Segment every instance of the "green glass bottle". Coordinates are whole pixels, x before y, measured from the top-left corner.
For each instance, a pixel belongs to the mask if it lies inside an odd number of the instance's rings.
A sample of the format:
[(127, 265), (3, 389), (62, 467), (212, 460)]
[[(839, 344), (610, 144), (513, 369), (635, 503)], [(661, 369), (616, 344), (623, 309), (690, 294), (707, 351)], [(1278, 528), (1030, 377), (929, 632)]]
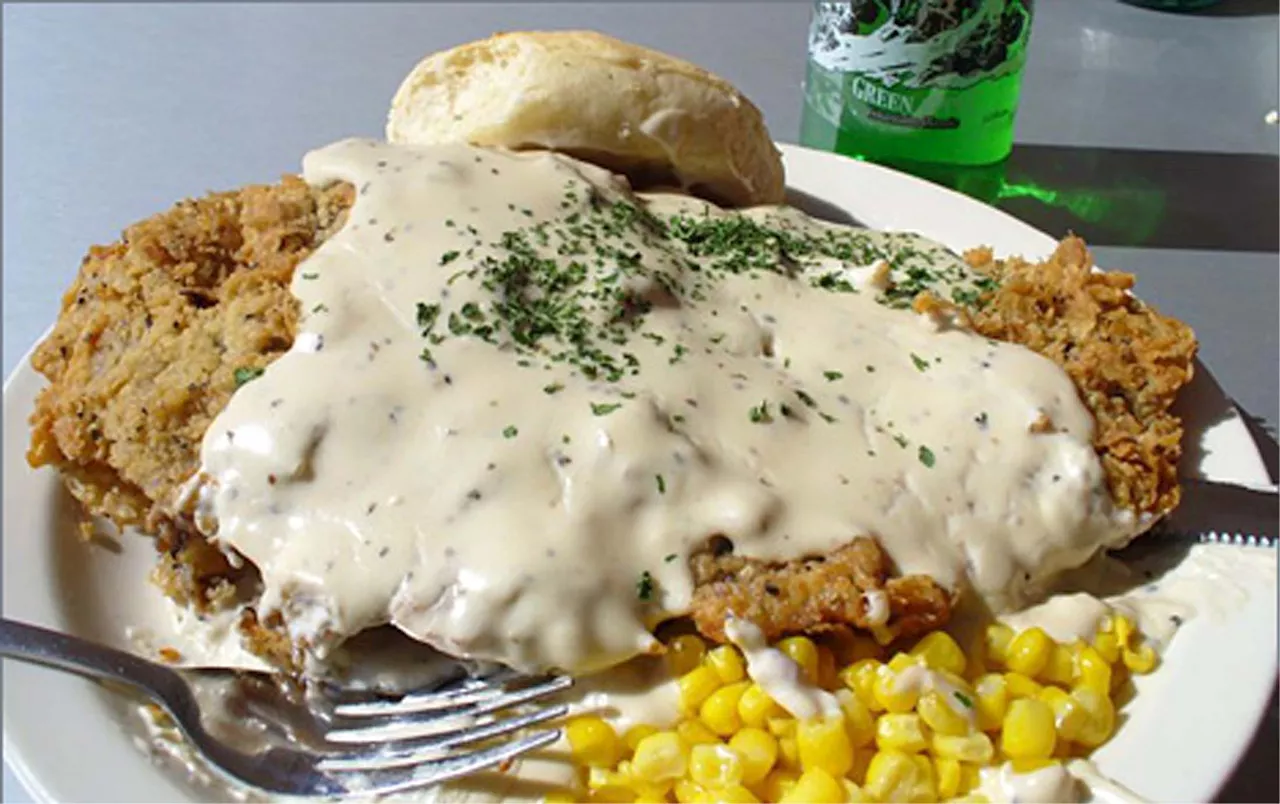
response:
[(1001, 161), (1009, 154), (1032, 15), (1032, 0), (849, 0), (815, 3), (809, 32), (808, 57), (800, 140), (805, 145), (909, 169), (912, 164), (986, 165)]

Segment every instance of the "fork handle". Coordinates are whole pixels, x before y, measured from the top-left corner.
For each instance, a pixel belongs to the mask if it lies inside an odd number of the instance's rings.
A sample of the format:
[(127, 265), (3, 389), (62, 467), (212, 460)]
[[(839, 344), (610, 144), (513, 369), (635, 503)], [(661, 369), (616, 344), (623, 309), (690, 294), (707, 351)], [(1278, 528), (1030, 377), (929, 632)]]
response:
[(99, 681), (109, 681), (121, 683), (155, 698), (172, 689), (175, 682), (181, 684), (181, 679), (170, 669), (132, 654), (62, 633), (6, 618), (0, 618), (0, 656), (71, 672)]

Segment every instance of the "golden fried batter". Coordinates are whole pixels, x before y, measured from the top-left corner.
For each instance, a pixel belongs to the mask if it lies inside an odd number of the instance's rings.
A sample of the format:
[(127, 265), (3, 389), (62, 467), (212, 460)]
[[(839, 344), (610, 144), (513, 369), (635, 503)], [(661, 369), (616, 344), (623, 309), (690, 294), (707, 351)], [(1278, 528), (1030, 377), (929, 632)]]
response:
[(971, 314), (974, 330), (989, 338), (1021, 344), (1054, 361), (1071, 377), (1096, 421), (1094, 444), (1106, 472), (1112, 497), (1119, 506), (1143, 513), (1164, 514), (1177, 506), (1180, 492), (1175, 471), (1181, 454), (1182, 422), (1170, 412), (1178, 391), (1190, 381), (1197, 347), (1194, 333), (1187, 325), (1159, 313), (1130, 294), (1135, 278), (1129, 273), (1092, 271), (1093, 261), (1081, 238), (1066, 237), (1047, 261), (1033, 264), (1018, 258), (994, 261), (990, 249), (977, 249), (965, 255), (969, 264), (999, 280), (999, 287), (985, 305)]
[(181, 483), (197, 471), (202, 435), (236, 388), (236, 370), (264, 366), (292, 345), (298, 308), (287, 286), (295, 266), (341, 223), (352, 196), (350, 188), (337, 187), (316, 193), (297, 177), (273, 186), (253, 186), (184, 203), (126, 229), (121, 243), (91, 248), (63, 302), (57, 323), (33, 355), (33, 366), (51, 381), (36, 400), (28, 459), (31, 466), (55, 465), (86, 511), (153, 534), (169, 560), (159, 571), (171, 595), (199, 603), (205, 582), (225, 576), (230, 571), (222, 555), (197, 537), (190, 538), (152, 508), (169, 504)]
[[(347, 184), (316, 191), (294, 176), (280, 182), (184, 202), (128, 229), (121, 243), (89, 250), (52, 333), (36, 350), (32, 364), (51, 381), (36, 403), (29, 463), (56, 466), (85, 510), (158, 537), (158, 581), (177, 601), (202, 607), (226, 601), (252, 570), (237, 571), (169, 508), (180, 486), (198, 469), (202, 434), (236, 389), (237, 372), (261, 368), (290, 347), (297, 329), (297, 304), (287, 288), (295, 266), (342, 224), (353, 197)], [(1189, 328), (1152, 311), (1127, 293), (1133, 278), (1123, 274), (1092, 274), (1082, 242), (1070, 237), (1044, 264), (994, 260), (986, 249), (966, 255), (971, 264), (1001, 281), (984, 308), (971, 312), (972, 326), (988, 337), (1024, 344), (1065, 367), (1098, 420), (1095, 441), (1117, 502), (1143, 512), (1164, 513), (1176, 503), (1180, 424), (1168, 411), (1177, 389), (1189, 379), (1196, 344)], [(943, 625), (950, 616), (951, 594), (926, 577), (895, 578), (887, 558), (875, 540), (863, 537), (826, 556), (775, 565), (710, 551), (695, 557), (694, 619), (704, 635), (722, 641), (724, 617), (729, 611), (758, 623), (770, 638), (789, 632), (818, 632), (848, 624), (870, 628), (863, 592), (883, 589), (890, 605), (886, 634), (914, 634)], [(288, 665), (292, 647), (248, 612), (244, 624), (259, 652)]]
[[(870, 631), (884, 638), (915, 635), (943, 626), (950, 616), (952, 596), (928, 576), (890, 577), (890, 561), (878, 543), (869, 537), (860, 537), (827, 555), (781, 563), (753, 560), (710, 548), (694, 555), (690, 560), (696, 586), (691, 613), (698, 631), (712, 641), (725, 642), (724, 624), (728, 614), (752, 621), (770, 641), (788, 633), (816, 633), (847, 625)], [(888, 605), (887, 618), (877, 618), (871, 610), (867, 593), (883, 593)]]

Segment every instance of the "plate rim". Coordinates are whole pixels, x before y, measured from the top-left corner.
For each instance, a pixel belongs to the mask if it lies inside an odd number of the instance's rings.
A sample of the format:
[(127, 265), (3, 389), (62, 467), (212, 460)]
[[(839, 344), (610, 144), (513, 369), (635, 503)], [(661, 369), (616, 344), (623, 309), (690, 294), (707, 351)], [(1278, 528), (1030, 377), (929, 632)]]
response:
[[(990, 235), (998, 220), (1001, 228), (1008, 229), (1008, 241), (1019, 240), (1022, 245), (1018, 248), (1004, 248), (989, 241), (1007, 238), (980, 237), (963, 246), (943, 241), (955, 250), (988, 243), (1003, 256), (1019, 253), (1028, 258), (1046, 256), (1058, 241), (1050, 235), (1037, 229), (1009, 214), (950, 189), (921, 178), (873, 163), (788, 143), (777, 143), (787, 169), (787, 188), (805, 193), (852, 214), (847, 203), (832, 199), (832, 189), (793, 181), (792, 170), (793, 165), (802, 172), (814, 164), (826, 163), (834, 176), (844, 171), (862, 172), (864, 177), (905, 188), (912, 194), (923, 194), (930, 197), (930, 215), (939, 215), (933, 209), (938, 206), (954, 206), (984, 217), (982, 224), (975, 228)], [(3, 747), (6, 764), (36, 802), (56, 802), (72, 798), (59, 795), (59, 787), (48, 774), (41, 774), (35, 770), (21, 739), (14, 736), (16, 724), (11, 725), (11, 707), (5, 705), (3, 716)], [(1204, 778), (1204, 797), (1215, 795), (1228, 781), (1242, 759), (1267, 710), (1271, 689), (1269, 684), (1260, 690), (1249, 729), (1236, 731), (1236, 739), (1221, 740), (1216, 744), (1229, 750), (1216, 753), (1224, 758), (1220, 765), (1227, 770), (1211, 780)], [(32, 383), (32, 395), (43, 385), (43, 379), (31, 368), (31, 358), (36, 348), (50, 333), (47, 329), (27, 351), (3, 382), (4, 422), (10, 421), (10, 405), (28, 404), (26, 399), (18, 400), (20, 384)], [(1242, 422), (1238, 422), (1252, 448), (1252, 455), (1238, 457), (1251, 465), (1242, 470), (1244, 474), (1260, 477), (1269, 482), (1258, 446)], [(149, 761), (145, 754), (130, 746), (140, 763), (147, 763), (146, 773), (171, 793), (187, 791)], [(3, 459), (8, 463), (13, 452), (25, 454), (25, 438), (14, 439), (11, 434), (5, 441)], [(101, 708), (88, 720), (101, 719), (100, 726), (110, 727), (111, 716), (104, 701), (97, 701)], [(4, 599), (9, 600), (13, 584), (4, 582)], [(117, 743), (126, 743), (127, 734), (112, 734)], [(3, 561), (5, 581), (10, 579), (9, 561)], [(862, 221), (873, 228), (882, 228), (883, 221)], [(890, 209), (887, 216), (891, 220), (905, 211)], [(1274, 647), (1271, 678), (1276, 678)], [(7, 497), (10, 480), (6, 471), (5, 488)], [(10, 685), (5, 685), (5, 699), (11, 694)], [(60, 592), (50, 592), (51, 599), (60, 597)], [(906, 210), (906, 218), (919, 214)], [(34, 470), (26, 469), (33, 478), (37, 474)], [(51, 482), (26, 479), (37, 484)], [(19, 412), (25, 416), (29, 412), (29, 407)], [(14, 441), (23, 446), (9, 446)], [(104, 695), (92, 689), (91, 694)], [(2, 543), (7, 548), (9, 538)]]

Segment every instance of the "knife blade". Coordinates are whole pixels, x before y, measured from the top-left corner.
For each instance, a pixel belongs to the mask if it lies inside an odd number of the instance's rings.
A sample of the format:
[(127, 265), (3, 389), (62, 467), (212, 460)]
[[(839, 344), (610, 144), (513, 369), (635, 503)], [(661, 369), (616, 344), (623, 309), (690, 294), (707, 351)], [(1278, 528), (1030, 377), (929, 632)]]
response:
[(1264, 489), (1200, 479), (1182, 479), (1182, 499), (1178, 507), (1152, 530), (1160, 535), (1195, 539), (1199, 541), (1246, 546), (1276, 547), (1280, 542), (1280, 497), (1274, 488)]

